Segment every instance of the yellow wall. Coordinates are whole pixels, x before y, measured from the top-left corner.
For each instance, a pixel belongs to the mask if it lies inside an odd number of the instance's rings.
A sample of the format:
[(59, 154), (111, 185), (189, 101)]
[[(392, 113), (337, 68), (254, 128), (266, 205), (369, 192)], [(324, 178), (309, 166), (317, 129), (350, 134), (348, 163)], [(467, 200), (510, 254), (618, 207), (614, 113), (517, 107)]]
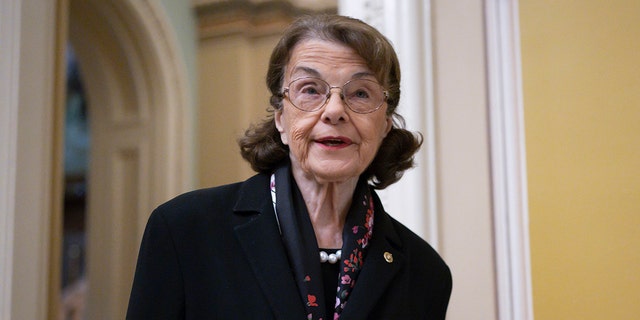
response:
[(566, 0), (560, 1), (520, 0), (525, 116), (527, 141), (534, 310), (536, 319), (638, 319), (640, 312), (640, 0)]
[(251, 124), (258, 121), (268, 114), (265, 110), (269, 107), (269, 94), (265, 81), (269, 58), (271, 51), (279, 39), (279, 32), (273, 31), (258, 35), (240, 32), (226, 35), (217, 35), (201, 39), (198, 52), (199, 70), (199, 94), (200, 106), (198, 112), (198, 163), (199, 171), (197, 183), (199, 187), (210, 187), (243, 180), (254, 174), (249, 165), (241, 156), (237, 140)]

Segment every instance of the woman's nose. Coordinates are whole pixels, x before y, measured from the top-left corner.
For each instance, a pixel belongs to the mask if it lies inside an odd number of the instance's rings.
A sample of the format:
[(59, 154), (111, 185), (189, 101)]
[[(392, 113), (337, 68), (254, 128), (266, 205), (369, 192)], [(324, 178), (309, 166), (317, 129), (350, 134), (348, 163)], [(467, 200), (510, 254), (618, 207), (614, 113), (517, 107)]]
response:
[(331, 88), (330, 95), (327, 101), (326, 105), (323, 109), (322, 117), (323, 121), (328, 122), (332, 124), (336, 124), (340, 122), (347, 121), (348, 119), (347, 107), (345, 101), (343, 100), (342, 93), (340, 88)]

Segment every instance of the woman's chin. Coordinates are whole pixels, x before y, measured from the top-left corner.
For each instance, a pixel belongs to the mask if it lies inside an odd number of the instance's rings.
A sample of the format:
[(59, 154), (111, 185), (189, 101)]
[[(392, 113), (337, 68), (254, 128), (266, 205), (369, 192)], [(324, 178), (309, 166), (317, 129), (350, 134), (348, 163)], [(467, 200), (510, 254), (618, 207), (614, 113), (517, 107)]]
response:
[(324, 165), (317, 168), (310, 168), (309, 173), (318, 183), (337, 183), (346, 182), (352, 180), (357, 180), (361, 172), (353, 168), (344, 168), (333, 166), (328, 165)]

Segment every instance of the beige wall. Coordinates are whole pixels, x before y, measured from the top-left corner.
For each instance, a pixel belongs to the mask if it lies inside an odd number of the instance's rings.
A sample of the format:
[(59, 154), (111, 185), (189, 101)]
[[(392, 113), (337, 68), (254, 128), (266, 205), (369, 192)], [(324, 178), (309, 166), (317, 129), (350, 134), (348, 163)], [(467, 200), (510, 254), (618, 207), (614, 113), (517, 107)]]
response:
[(640, 313), (640, 248), (640, 55), (640, 2), (635, 0), (596, 1), (556, 1), (520, 0), (525, 115), (527, 140), (534, 304), (535, 319), (636, 319)]
[(255, 106), (253, 113), (264, 110), (267, 105), (264, 98), (262, 103), (254, 103), (256, 91), (266, 94), (265, 86), (256, 86), (254, 79), (265, 67), (255, 69), (256, 60), (266, 61), (264, 55), (251, 55), (254, 50), (252, 41), (240, 34), (218, 37), (202, 41), (198, 55), (200, 78), (199, 100), (201, 101), (198, 119), (199, 178), (197, 184), (202, 187), (218, 185), (236, 181), (250, 174), (250, 169), (246, 163), (240, 156), (236, 140), (242, 134), (242, 129), (248, 126), (251, 121), (251, 105)]

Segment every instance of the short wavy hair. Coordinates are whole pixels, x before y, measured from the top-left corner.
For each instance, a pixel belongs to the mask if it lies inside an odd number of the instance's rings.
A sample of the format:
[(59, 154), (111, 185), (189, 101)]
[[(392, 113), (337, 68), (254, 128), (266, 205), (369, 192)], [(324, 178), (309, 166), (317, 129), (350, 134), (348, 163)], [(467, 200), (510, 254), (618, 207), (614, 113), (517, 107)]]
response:
[(282, 37), (272, 52), (266, 78), (267, 85), (271, 93), (269, 113), (261, 122), (251, 125), (238, 141), (242, 157), (250, 163), (253, 169), (258, 172), (271, 172), (289, 158), (289, 148), (281, 141), (280, 134), (275, 125), (274, 112), (281, 109), (283, 97), (282, 92), (285, 69), (291, 57), (291, 53), (296, 45), (305, 40), (315, 39), (340, 43), (353, 49), (367, 64), (374, 73), (377, 79), (387, 90), (389, 94), (387, 101), (387, 115), (393, 118), (393, 126), (383, 141), (374, 159), (363, 174), (376, 189), (383, 189), (399, 180), (404, 171), (414, 166), (414, 156), (422, 144), (423, 138), (421, 134), (406, 130), (404, 120), (396, 111), (400, 96), (400, 68), (397, 56), (390, 42), (376, 29), (357, 19), (336, 15), (321, 14), (303, 16), (294, 21), (285, 31)]

